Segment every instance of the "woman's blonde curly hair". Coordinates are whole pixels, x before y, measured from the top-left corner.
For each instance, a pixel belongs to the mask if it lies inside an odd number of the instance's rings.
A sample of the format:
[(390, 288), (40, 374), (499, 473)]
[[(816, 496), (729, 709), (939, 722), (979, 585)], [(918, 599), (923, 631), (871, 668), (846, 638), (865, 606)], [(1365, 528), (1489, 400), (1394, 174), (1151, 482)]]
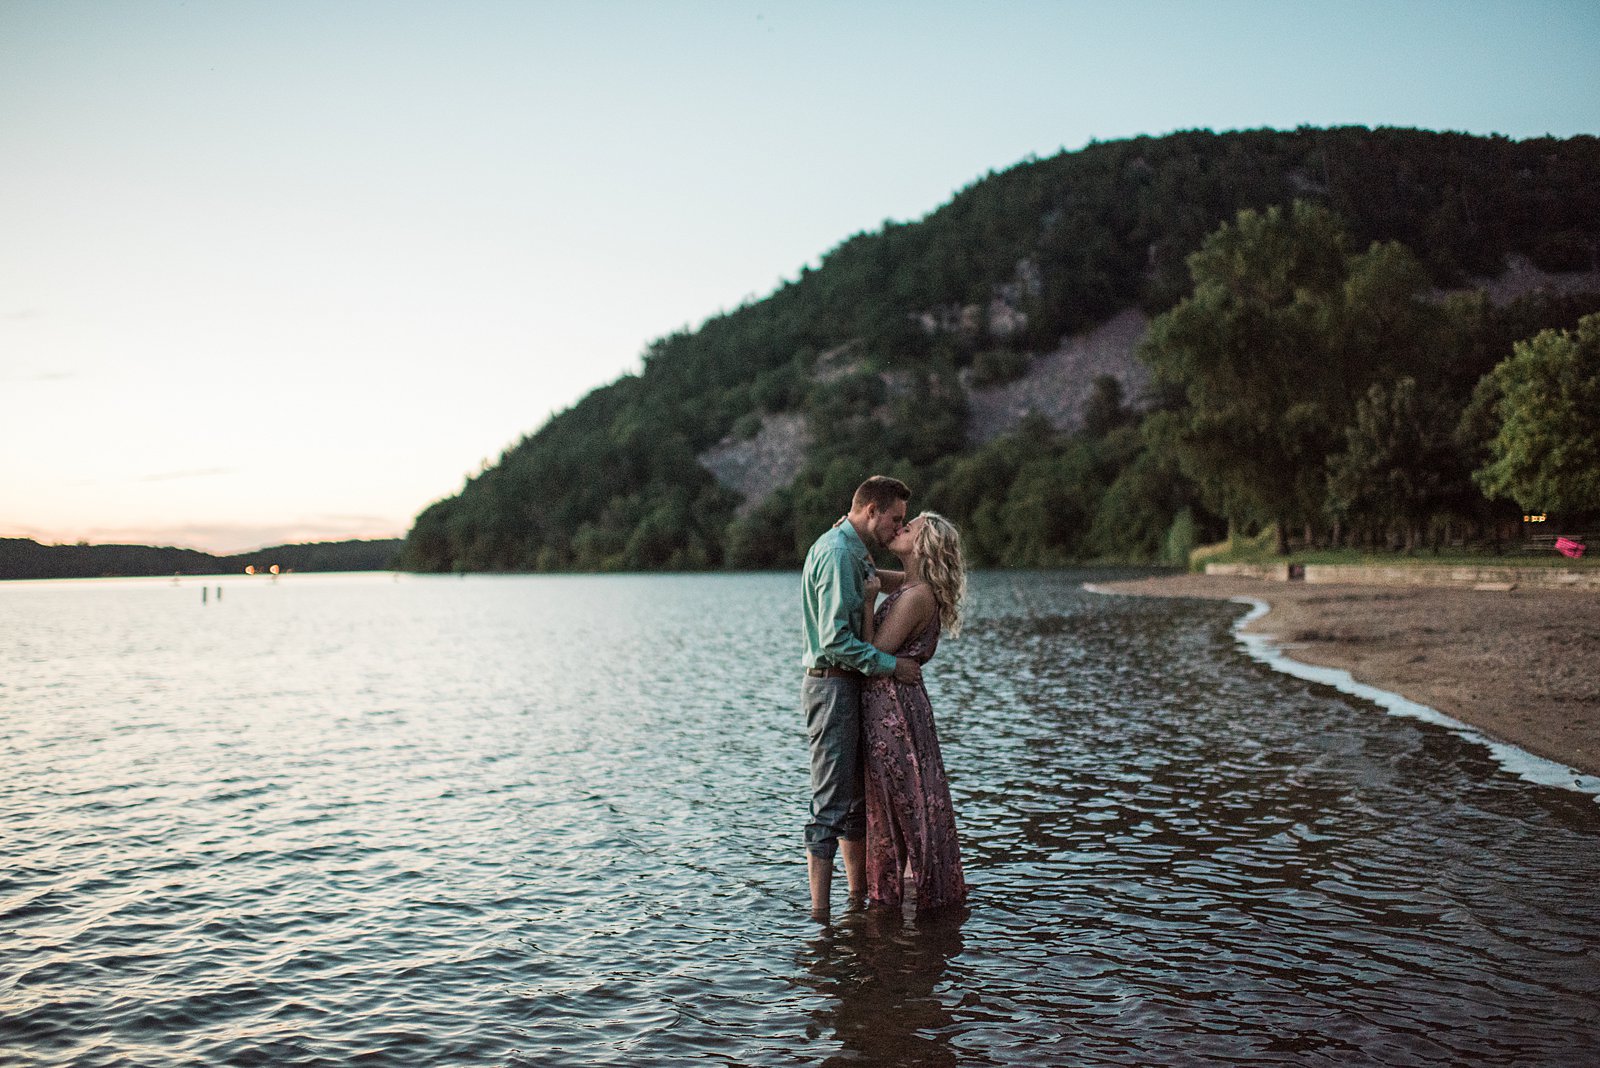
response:
[(939, 609), (942, 628), (952, 637), (959, 636), (962, 608), (966, 593), (966, 576), (958, 529), (940, 514), (929, 511), (917, 516), (925, 521), (916, 536), (916, 550), (923, 563), (923, 577), (933, 589)]

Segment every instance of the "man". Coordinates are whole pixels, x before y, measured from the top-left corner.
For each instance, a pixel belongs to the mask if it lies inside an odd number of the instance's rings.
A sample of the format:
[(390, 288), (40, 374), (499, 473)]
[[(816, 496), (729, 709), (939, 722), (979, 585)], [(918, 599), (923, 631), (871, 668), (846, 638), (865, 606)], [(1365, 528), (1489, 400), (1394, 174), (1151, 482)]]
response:
[[(920, 667), (915, 661), (883, 653), (861, 639), (865, 581), (873, 567), (870, 550), (886, 546), (904, 526), (910, 491), (900, 480), (874, 475), (856, 489), (848, 515), (810, 546), (802, 576), (804, 635), (802, 702), (810, 743), (812, 795), (811, 815), (805, 829), (809, 882), (813, 914), (825, 915), (829, 907), (834, 853), (842, 850), (850, 893), (858, 897), (865, 889), (865, 819), (864, 768), (861, 741), (861, 685), (866, 675), (893, 675), (904, 683), (920, 681)], [(903, 583), (903, 572), (879, 571), (883, 592), (891, 592)]]

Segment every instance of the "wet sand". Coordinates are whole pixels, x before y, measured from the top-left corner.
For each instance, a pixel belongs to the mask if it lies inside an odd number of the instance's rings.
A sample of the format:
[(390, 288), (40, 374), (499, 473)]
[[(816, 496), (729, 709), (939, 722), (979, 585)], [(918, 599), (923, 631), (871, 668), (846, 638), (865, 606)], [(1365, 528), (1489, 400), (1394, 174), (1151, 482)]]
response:
[(1173, 575), (1133, 581), (1096, 584), (1098, 589), (1134, 595), (1222, 599), (1243, 596), (1269, 603), (1271, 611), (1247, 626), (1249, 631), (1271, 636), (1288, 656), (1309, 664), (1348, 670), (1356, 680), (1402, 695), (1535, 754), (1592, 774), (1600, 774), (1600, 596), (1590, 592), (1304, 584), (1219, 576)]

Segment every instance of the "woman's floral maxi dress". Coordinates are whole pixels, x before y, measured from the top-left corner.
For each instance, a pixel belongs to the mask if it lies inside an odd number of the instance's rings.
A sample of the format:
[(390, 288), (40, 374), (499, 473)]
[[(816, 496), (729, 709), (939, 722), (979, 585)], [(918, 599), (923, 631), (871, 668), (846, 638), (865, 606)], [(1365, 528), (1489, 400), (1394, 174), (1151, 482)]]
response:
[[(928, 695), (922, 684), (901, 684), (889, 676), (870, 677), (862, 693), (862, 713), (866, 747), (867, 877), (869, 898), (875, 904), (898, 905), (903, 900), (902, 874), (911, 868), (919, 912), (964, 901), (966, 891), (951, 800)], [(904, 644), (897, 654), (926, 664), (938, 645), (940, 626), (937, 612), (923, 630)], [(875, 615), (878, 627), (903, 589), (886, 598)]]

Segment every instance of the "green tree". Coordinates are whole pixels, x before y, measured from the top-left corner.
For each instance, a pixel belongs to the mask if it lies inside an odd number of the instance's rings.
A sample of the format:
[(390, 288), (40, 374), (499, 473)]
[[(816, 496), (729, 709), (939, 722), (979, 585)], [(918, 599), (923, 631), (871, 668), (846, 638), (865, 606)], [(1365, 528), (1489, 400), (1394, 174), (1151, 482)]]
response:
[(1070, 440), (1061, 451), (1024, 461), (1007, 495), (1003, 510), (1008, 537), (1006, 560), (1020, 566), (1050, 567), (1068, 564), (1082, 557), (1085, 537), (1107, 486), (1092, 446), (1081, 440)]
[(1290, 209), (1246, 210), (1212, 234), (1190, 260), (1194, 292), (1154, 321), (1143, 351), (1160, 386), (1181, 387), (1187, 404), (1153, 426), (1154, 438), (1173, 451), (1184, 473), (1198, 484), (1208, 506), (1238, 526), (1276, 523), (1281, 553), (1292, 525), (1321, 521), (1326, 508), (1326, 459), (1339, 448), (1341, 429), (1351, 421), (1354, 402), (1368, 383), (1405, 371), (1428, 354), (1428, 341), (1440, 333), (1442, 316), (1422, 299), (1428, 276), (1404, 248), (1389, 242), (1352, 256), (1344, 224), (1325, 208), (1297, 200)]
[(1417, 547), (1428, 520), (1458, 492), (1467, 475), (1453, 433), (1456, 413), (1420, 391), (1415, 378), (1404, 377), (1389, 385), (1374, 384), (1356, 405), (1354, 423), (1345, 430), (1346, 450), (1329, 461), (1329, 513), (1343, 522), (1355, 517), (1403, 531), (1407, 550)]
[(1157, 378), (1183, 387), (1188, 404), (1165, 435), (1185, 472), (1198, 483), (1211, 506), (1238, 524), (1277, 521), (1281, 540), (1292, 521), (1307, 518), (1321, 466), (1333, 433), (1326, 400), (1343, 386), (1342, 368), (1333, 365), (1326, 335), (1326, 304), (1344, 283), (1347, 234), (1327, 210), (1297, 201), (1290, 210), (1245, 211), (1210, 235), (1189, 263), (1195, 289), (1172, 310), (1154, 321), (1143, 351)]
[(1491, 407), (1499, 428), (1489, 443), (1490, 461), (1472, 475), (1488, 496), (1512, 498), (1522, 509), (1576, 514), (1600, 509), (1600, 313), (1581, 318), (1576, 331), (1547, 330), (1515, 346), (1513, 356), (1496, 367), (1489, 377), (1488, 387), (1496, 395)]
[[(1172, 524), (1180, 512), (1188, 512), (1191, 529), (1195, 521), (1190, 506), (1193, 493), (1192, 485), (1182, 477), (1171, 457), (1145, 446), (1132, 450), (1124, 446), (1120, 454), (1107, 457), (1107, 470), (1116, 473), (1100, 502), (1085, 540), (1085, 556), (1099, 559), (1131, 561), (1164, 561), (1165, 547)], [(1132, 443), (1139, 443), (1139, 429), (1131, 426), (1121, 433)], [(1115, 436), (1107, 445), (1117, 444)]]
[(796, 566), (801, 559), (794, 536), (793, 491), (787, 487), (779, 490), (749, 514), (731, 522), (724, 533), (725, 563), (729, 568), (741, 569), (782, 568)]
[(1095, 378), (1090, 395), (1083, 403), (1081, 420), (1084, 433), (1093, 438), (1102, 438), (1131, 420), (1134, 413), (1126, 406), (1122, 382), (1112, 375), (1102, 374)]
[(930, 487), (926, 498), (963, 531), (963, 550), (973, 566), (993, 566), (1008, 563), (1012, 528), (1005, 507), (1006, 498), (1021, 466), (1028, 458), (1055, 449), (1055, 433), (1047, 419), (1032, 412), (1014, 433), (992, 441), (966, 455), (952, 459)]

